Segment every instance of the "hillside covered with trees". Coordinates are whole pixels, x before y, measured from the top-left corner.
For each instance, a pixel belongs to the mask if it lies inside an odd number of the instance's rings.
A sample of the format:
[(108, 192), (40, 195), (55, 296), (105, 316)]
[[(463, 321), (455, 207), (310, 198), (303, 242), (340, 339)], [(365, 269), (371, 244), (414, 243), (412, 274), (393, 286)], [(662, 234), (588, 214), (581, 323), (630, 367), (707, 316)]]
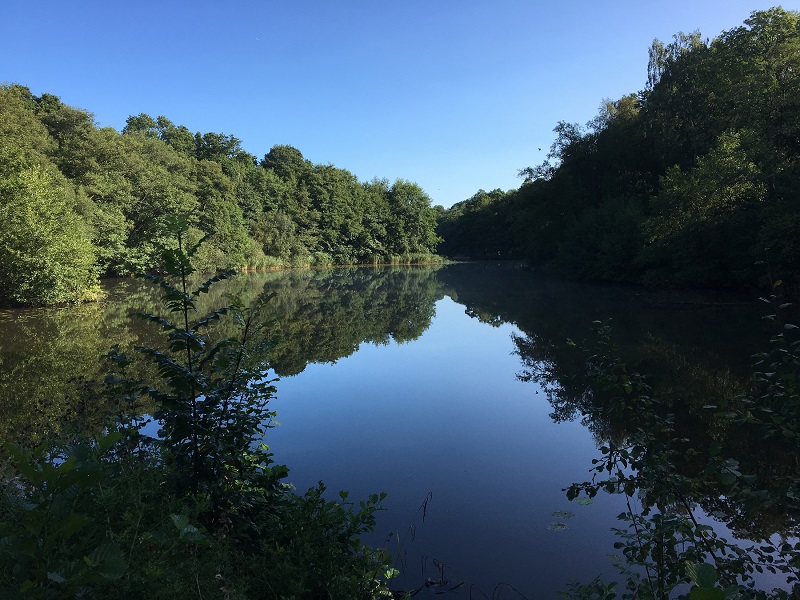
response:
[(577, 279), (614, 281), (683, 287), (742, 287), (782, 279), (796, 290), (800, 279), (800, 13), (775, 8), (753, 13), (745, 23), (708, 41), (698, 33), (676, 35), (668, 45), (656, 40), (650, 48), (646, 89), (615, 100), (603, 101), (598, 115), (584, 127), (561, 121), (555, 128), (556, 138), (544, 163), (519, 171), (525, 182), (517, 190), (480, 192), (441, 213), (437, 232), (445, 240), (438, 250), (449, 256), (524, 259), (532, 266)]
[(122, 132), (95, 124), (92, 113), (66, 105), (52, 94), (33, 95), (27, 87), (14, 84), (0, 86), (0, 280), (0, 305), (37, 305), (88, 300), (96, 293), (98, 277), (161, 270), (160, 248), (174, 243), (168, 234), (169, 222), (177, 217), (189, 220), (188, 244), (208, 236), (194, 260), (196, 268), (205, 271), (228, 268), (425, 261), (436, 248), (435, 215), (428, 196), (418, 185), (405, 180), (360, 182), (351, 172), (331, 165), (312, 164), (294, 146), (276, 145), (261, 160), (243, 150), (236, 136), (217, 133), (194, 133), (162, 116), (155, 118), (143, 113), (129, 118)]

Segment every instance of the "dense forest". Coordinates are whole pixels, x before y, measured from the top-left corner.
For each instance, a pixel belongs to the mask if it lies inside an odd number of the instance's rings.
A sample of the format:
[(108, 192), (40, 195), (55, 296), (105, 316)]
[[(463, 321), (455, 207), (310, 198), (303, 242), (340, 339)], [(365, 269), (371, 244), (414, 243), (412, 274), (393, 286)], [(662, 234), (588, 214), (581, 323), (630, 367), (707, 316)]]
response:
[(445, 240), (438, 250), (448, 256), (524, 259), (532, 266), (572, 278), (682, 287), (739, 287), (763, 284), (770, 278), (798, 287), (800, 276), (800, 13), (775, 8), (754, 13), (743, 24), (709, 41), (697, 34), (676, 34), (669, 44), (655, 40), (650, 49), (646, 87), (638, 93), (602, 102), (598, 115), (585, 126), (560, 121), (555, 128), (556, 138), (543, 164), (520, 170), (524, 183), (515, 191), (481, 191), (441, 213), (437, 233)]
[(66, 105), (52, 94), (33, 95), (28, 88), (16, 84), (0, 86), (0, 278), (4, 283), (0, 295), (0, 305), (50, 304), (88, 299), (97, 291), (97, 278), (160, 270), (160, 249), (175, 242), (167, 233), (171, 219), (188, 220), (187, 244), (208, 237), (193, 261), (203, 271), (244, 267), (413, 262), (428, 261), (436, 247), (435, 213), (425, 192), (418, 185), (405, 180), (360, 182), (351, 172), (329, 165), (312, 164), (294, 146), (276, 145), (260, 160), (243, 150), (236, 136), (217, 133), (194, 133), (162, 116), (155, 119), (145, 113), (129, 117), (122, 132), (95, 124), (92, 113)]

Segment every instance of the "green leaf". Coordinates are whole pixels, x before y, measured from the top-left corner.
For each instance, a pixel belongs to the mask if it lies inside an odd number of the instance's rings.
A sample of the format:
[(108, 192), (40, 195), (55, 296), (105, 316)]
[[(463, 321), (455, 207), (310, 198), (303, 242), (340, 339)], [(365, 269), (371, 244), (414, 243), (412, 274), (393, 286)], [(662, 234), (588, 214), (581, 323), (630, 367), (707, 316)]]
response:
[(705, 563), (694, 564), (690, 562), (686, 564), (687, 573), (692, 581), (702, 588), (713, 588), (718, 580), (716, 569), (712, 565)]
[(172, 514), (170, 517), (173, 523), (180, 533), (180, 538), (185, 541), (201, 541), (205, 539), (203, 535), (195, 526), (190, 524), (187, 515), (180, 515)]
[(17, 470), (29, 481), (35, 485), (39, 485), (44, 477), (41, 465), (25, 450), (16, 444), (10, 443), (3, 443), (3, 447), (12, 455), (16, 462)]
[(121, 555), (119, 556), (112, 556), (107, 559), (96, 567), (93, 571), (105, 579), (112, 580), (120, 579), (125, 573), (126, 569), (126, 565)]
[(56, 526), (53, 531), (54, 534), (57, 534), (65, 540), (69, 538), (84, 527), (90, 522), (90, 519), (73, 512), (67, 515), (57, 522)]
[(113, 543), (104, 544), (95, 549), (90, 555), (84, 557), (84, 562), (91, 568), (93, 573), (104, 579), (120, 579), (124, 574), (126, 568), (121, 549), (117, 544)]
[(101, 454), (105, 454), (111, 446), (121, 440), (123, 436), (121, 431), (113, 431), (108, 434), (99, 438), (97, 441), (97, 445), (98, 449)]

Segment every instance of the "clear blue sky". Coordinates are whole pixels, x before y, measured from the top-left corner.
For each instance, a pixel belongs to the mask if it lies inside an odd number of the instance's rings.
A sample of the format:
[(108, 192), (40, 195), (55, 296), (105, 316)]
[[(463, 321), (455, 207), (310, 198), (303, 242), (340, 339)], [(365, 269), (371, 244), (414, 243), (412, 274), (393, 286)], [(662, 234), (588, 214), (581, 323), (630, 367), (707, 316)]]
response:
[[(517, 170), (542, 161), (554, 137), (552, 129), (559, 120), (584, 124), (594, 116), (603, 98), (617, 98), (645, 87), (647, 51), (654, 38), (669, 41), (674, 33), (698, 30), (708, 38), (741, 24), (753, 10), (769, 8), (774, 2), (731, 0), (560, 0), (182, 0), (116, 2), (112, 0), (3, 0), (0, 10), (0, 82), (25, 84), (37, 95), (47, 92), (94, 114), (98, 125), (121, 129), (130, 114), (163, 115), (193, 131), (227, 133), (241, 139), (245, 149), (261, 158), (274, 144), (293, 144), (311, 161), (348, 169), (364, 181), (377, 177), (417, 181), (435, 202), (448, 206), (482, 189), (518, 188)], [(782, 2), (785, 9), (800, 10), (800, 0)]]

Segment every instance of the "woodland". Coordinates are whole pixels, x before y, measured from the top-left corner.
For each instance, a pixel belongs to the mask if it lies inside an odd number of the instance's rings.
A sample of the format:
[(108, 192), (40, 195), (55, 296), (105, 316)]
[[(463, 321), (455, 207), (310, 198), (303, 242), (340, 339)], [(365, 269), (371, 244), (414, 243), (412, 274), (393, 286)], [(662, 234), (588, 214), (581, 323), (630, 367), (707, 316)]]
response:
[(753, 13), (742, 25), (709, 40), (697, 33), (677, 33), (671, 42), (654, 41), (649, 51), (647, 79), (643, 91), (603, 101), (597, 116), (584, 126), (563, 121), (555, 126), (556, 137), (543, 163), (521, 169), (522, 185), (516, 190), (480, 190), (470, 198), (440, 211), (437, 232), (444, 240), (438, 250), (447, 256), (489, 259), (510, 258), (525, 260), (532, 267), (572, 279), (690, 288), (753, 288), (778, 280), (796, 293), (800, 270), (800, 14), (777, 8)]
[(405, 180), (360, 182), (352, 173), (331, 165), (313, 165), (294, 147), (276, 144), (260, 160), (242, 149), (239, 138), (221, 133), (194, 133), (162, 116), (155, 119), (145, 113), (129, 117), (122, 132), (95, 124), (91, 113), (66, 105), (52, 94), (33, 95), (27, 87), (15, 84), (0, 86), (0, 278), (3, 282), (0, 305), (44, 305), (89, 300), (96, 296), (99, 277), (163, 271), (160, 250), (175, 243), (168, 232), (171, 218), (187, 220), (187, 245), (206, 240), (192, 262), (201, 271), (284, 266), (429, 262), (436, 247), (435, 213), (425, 192), (416, 184)]
[[(565, 598), (795, 599), (798, 589), (757, 590), (756, 579), (765, 572), (785, 576), (783, 587), (797, 586), (800, 574), (798, 449), (800, 445), (800, 341), (785, 297), (800, 290), (800, 14), (778, 8), (753, 13), (743, 24), (710, 40), (683, 32), (651, 46), (645, 89), (601, 104), (599, 115), (584, 126), (560, 121), (546, 161), (520, 171), (523, 182), (517, 190), (480, 192), (450, 208), (434, 207), (421, 187), (406, 180), (361, 182), (344, 168), (312, 164), (294, 146), (276, 145), (261, 159), (243, 150), (239, 138), (221, 133), (194, 133), (162, 116), (132, 115), (121, 132), (95, 124), (91, 113), (14, 83), (0, 88), (0, 305), (15, 307), (77, 303), (101, 297), (100, 278), (145, 273), (160, 301), (148, 295), (136, 316), (153, 330), (145, 335), (121, 327), (95, 378), (93, 368), (103, 340), (65, 311), (54, 315), (51, 329), (80, 340), (86, 349), (63, 351), (55, 332), (37, 334), (47, 360), (38, 362), (37, 382), (22, 379), (24, 360), (13, 347), (4, 368), (12, 374), (2, 431), (15, 432), (15, 443), (3, 443), (0, 484), (0, 597), (17, 599), (70, 598), (410, 598), (415, 592), (391, 589), (398, 572), (390, 552), (362, 545), (361, 536), (374, 528), (384, 493), (353, 502), (345, 491), (332, 500), (322, 483), (301, 494), (285, 483), (288, 467), (277, 463), (264, 439), (274, 425), (277, 376), (301, 373), (307, 363), (346, 357), (361, 342), (412, 341), (428, 327), (443, 288), (430, 273), (402, 274), (382, 281), (358, 272), (318, 293), (301, 274), (278, 289), (220, 294), (224, 281), (246, 268), (430, 262), (437, 258), (518, 259), (534, 269), (568, 278), (667, 287), (762, 289), (774, 333), (746, 382), (684, 361), (671, 347), (650, 336), (644, 361), (613, 341), (611, 325), (597, 321), (592, 339), (563, 341), (565, 326), (552, 317), (559, 303), (543, 294), (541, 317), (517, 313), (496, 298), (498, 285), (458, 286), (468, 314), (493, 325), (506, 320), (520, 324), (513, 342), (523, 367), (517, 377), (544, 390), (555, 420), (583, 419), (599, 441), (590, 481), (565, 483), (567, 499), (589, 504), (600, 491), (621, 495), (628, 504), (616, 533), (622, 579), (573, 583)], [(81, 432), (49, 426), (67, 413), (55, 403), (67, 392), (52, 373), (86, 365), (71, 402), (75, 412), (100, 406), (114, 417), (94, 419)], [(752, 546), (730, 542), (695, 517), (698, 506), (715, 518), (727, 511), (730, 529), (753, 538)], [(31, 337), (23, 318), (5, 331)], [(269, 306), (295, 318), (269, 319)], [(347, 334), (340, 341), (326, 336), (338, 327)]]
[(447, 209), (435, 205), (417, 184), (403, 180), (361, 182), (345, 169), (311, 163), (293, 146), (276, 145), (260, 159), (242, 149), (239, 138), (221, 133), (195, 133), (163, 116), (131, 115), (121, 133), (95, 124), (91, 113), (64, 104), (53, 94), (34, 95), (21, 84), (0, 87), (0, 193), (3, 215), (0, 225), (0, 273), (5, 283), (0, 302), (6, 305), (40, 305), (87, 300), (96, 295), (98, 278), (159, 270), (159, 248), (170, 243), (166, 223), (171, 214), (189, 218), (188, 243), (207, 238), (194, 263), (203, 271), (249, 267), (427, 262), (435, 253), (454, 258), (523, 260), (531, 266), (566, 278), (688, 288), (749, 288), (780, 279), (791, 292), (800, 284), (800, 40), (799, 13), (776, 8), (755, 12), (742, 25), (708, 40), (697, 33), (677, 33), (669, 43), (652, 42), (645, 88), (615, 100), (603, 99), (597, 116), (584, 126), (563, 121), (555, 126), (556, 138), (542, 163), (518, 171), (524, 181), (518, 189), (481, 191)]

